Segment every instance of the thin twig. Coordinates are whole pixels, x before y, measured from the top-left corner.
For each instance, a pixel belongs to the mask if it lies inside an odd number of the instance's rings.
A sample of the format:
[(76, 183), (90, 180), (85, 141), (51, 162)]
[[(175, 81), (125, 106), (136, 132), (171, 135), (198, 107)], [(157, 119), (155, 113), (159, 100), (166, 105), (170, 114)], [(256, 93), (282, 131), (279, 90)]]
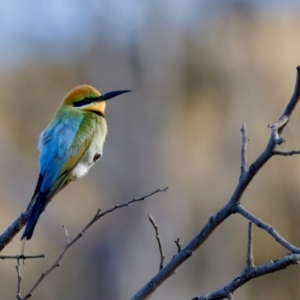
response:
[(71, 241), (69, 238), (68, 232), (65, 226), (63, 226), (66, 238), (66, 244), (63, 250), (54, 263), (44, 272), (40, 276), (36, 282), (29, 291), (22, 299), (23, 300), (29, 299), (33, 294), (34, 291), (44, 279), (48, 275), (57, 267), (60, 266), (62, 260), (67, 252), (73, 244), (77, 242), (90, 227), (97, 221), (101, 218), (110, 213), (120, 208), (126, 207), (137, 202), (142, 201), (150, 197), (155, 194), (162, 192), (167, 192), (168, 187), (163, 189), (159, 189), (145, 196), (135, 199), (135, 198), (127, 202), (113, 207), (104, 211), (105, 212), (99, 213), (102, 211), (98, 208), (97, 212), (90, 222), (84, 227), (80, 233), (78, 233)]
[(98, 219), (100, 219), (101, 218), (107, 214), (112, 212), (117, 209), (124, 207), (126, 207), (136, 202), (143, 201), (148, 198), (154, 195), (155, 194), (165, 192), (170, 188), (167, 187), (163, 189), (158, 189), (145, 196), (141, 197), (137, 199), (133, 199), (130, 201), (126, 203), (120, 205), (116, 205), (112, 208), (107, 210), (102, 213), (99, 213)]
[(63, 227), (65, 234), (66, 238), (66, 242), (68, 245), (70, 241), (68, 232), (65, 226), (66, 225), (61, 226)]
[(300, 150), (288, 151), (289, 152), (284, 151), (280, 151), (276, 150), (274, 152), (273, 150), (273, 155), (288, 156), (296, 155), (300, 154)]
[[(291, 115), (296, 106), (299, 101), (300, 93), (300, 65), (297, 68), (297, 74), (294, 92), (289, 102), (276, 123), (271, 126), (271, 134), (269, 140), (265, 149), (259, 157), (251, 164), (249, 168), (240, 179), (231, 197), (225, 206), (221, 209), (213, 216), (211, 217), (203, 228), (188, 244), (182, 251), (173, 257), (173, 259), (158, 273), (145, 284), (130, 300), (137, 300), (148, 299), (164, 281), (168, 279), (180, 265), (184, 263), (193, 253), (196, 250), (205, 242), (213, 231), (225, 220), (232, 214), (235, 212), (235, 208), (241, 200), (242, 197), (246, 189), (257, 173), (268, 161), (273, 155), (275, 149), (283, 140), (280, 135), (285, 127), (288, 123)], [(227, 292), (223, 298), (226, 297)]]
[[(180, 238), (178, 237), (174, 239), (174, 242), (177, 248), (177, 254), (181, 252), (180, 251), (182, 250), (182, 244), (180, 242)], [(176, 268), (173, 272), (173, 274), (177, 274), (178, 270), (178, 268)], [(174, 255), (172, 259), (176, 256)]]
[(176, 244), (177, 248), (177, 254), (182, 250), (182, 246), (183, 246), (181, 242), (180, 244), (180, 238), (178, 237), (174, 239), (174, 243)]
[(270, 234), (277, 242), (292, 253), (295, 253), (300, 254), (300, 248), (298, 248), (294, 246), (282, 237), (273, 227), (257, 218), (247, 210), (239, 204), (236, 208), (236, 212), (243, 216), (248, 220), (253, 223), (258, 227), (264, 230)]
[(23, 259), (21, 260), (31, 259), (42, 258), (46, 258), (46, 254), (41, 254), (37, 255), (2, 255), (1, 254), (0, 259), (16, 259), (18, 260)]
[(247, 154), (247, 144), (249, 140), (247, 136), (246, 128), (246, 124), (244, 123), (243, 122), (241, 130), (242, 134), (242, 140), (241, 157), (241, 176), (240, 174), (241, 178), (247, 170), (248, 169)]
[(18, 300), (22, 300), (21, 295), (21, 284), (22, 278), (20, 268), (20, 258), (17, 258), (17, 263), (16, 267), (17, 275), (17, 293), (16, 297)]
[(151, 214), (148, 214), (148, 218), (153, 227), (155, 231), (155, 235), (158, 245), (160, 256), (159, 272), (163, 267), (163, 265), (165, 257), (163, 250), (163, 248), (161, 240), (159, 233), (158, 227), (155, 222)]
[[(0, 236), (0, 252), (7, 246), (20, 231), (26, 224), (28, 220), (32, 207), (29, 210), (22, 213), (19, 216)], [(143, 198), (138, 199), (134, 199), (129, 203), (121, 205), (117, 205), (113, 208), (105, 212), (105, 214), (109, 213), (119, 208), (124, 207), (136, 202), (145, 200), (147, 198), (159, 192), (165, 191), (169, 188), (165, 188), (164, 190), (157, 190)], [(99, 219), (104, 215), (100, 214), (99, 213), (98, 217)]]
[(250, 221), (248, 224), (248, 234), (247, 249), (247, 253), (246, 268), (250, 269), (254, 267), (253, 247), (253, 233), (252, 224)]

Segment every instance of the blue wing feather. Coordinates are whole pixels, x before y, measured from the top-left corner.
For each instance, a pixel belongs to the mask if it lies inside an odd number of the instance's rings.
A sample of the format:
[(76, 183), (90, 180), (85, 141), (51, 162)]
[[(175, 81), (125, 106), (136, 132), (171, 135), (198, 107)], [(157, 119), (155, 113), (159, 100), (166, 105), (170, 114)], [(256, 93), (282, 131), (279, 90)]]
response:
[(45, 192), (51, 188), (59, 176), (65, 164), (73, 155), (73, 153), (70, 153), (70, 149), (82, 120), (82, 118), (78, 118), (72, 118), (72, 122), (68, 120), (59, 121), (52, 124), (41, 134), (38, 147), (40, 151), (39, 166), (40, 170), (40, 174), (44, 174), (44, 177), (40, 187), (40, 192)]

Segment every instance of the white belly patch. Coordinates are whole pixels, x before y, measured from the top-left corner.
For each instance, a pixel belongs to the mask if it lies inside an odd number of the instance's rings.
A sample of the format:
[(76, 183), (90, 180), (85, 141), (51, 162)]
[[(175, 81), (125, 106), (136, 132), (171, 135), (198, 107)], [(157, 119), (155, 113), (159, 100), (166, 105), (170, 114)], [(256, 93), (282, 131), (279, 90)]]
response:
[(88, 165), (80, 162), (74, 169), (72, 172), (72, 175), (75, 179), (80, 178), (86, 175), (89, 169)]

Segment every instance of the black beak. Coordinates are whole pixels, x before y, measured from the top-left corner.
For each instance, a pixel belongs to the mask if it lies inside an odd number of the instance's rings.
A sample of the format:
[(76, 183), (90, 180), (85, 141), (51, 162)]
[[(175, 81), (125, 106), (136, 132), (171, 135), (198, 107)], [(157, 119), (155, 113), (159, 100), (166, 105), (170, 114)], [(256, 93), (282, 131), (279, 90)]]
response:
[(121, 90), (117, 91), (114, 91), (106, 93), (102, 95), (98, 98), (100, 102), (101, 101), (106, 101), (119, 95), (126, 93), (131, 92), (131, 90)]

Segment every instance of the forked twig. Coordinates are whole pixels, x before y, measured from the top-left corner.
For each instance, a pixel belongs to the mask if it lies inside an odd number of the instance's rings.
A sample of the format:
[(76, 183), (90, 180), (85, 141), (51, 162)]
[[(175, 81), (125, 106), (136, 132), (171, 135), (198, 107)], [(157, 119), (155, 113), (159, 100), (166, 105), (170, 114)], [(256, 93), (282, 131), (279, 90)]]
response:
[(182, 246), (183, 246), (181, 242), (180, 244), (180, 238), (178, 237), (174, 239), (174, 243), (176, 244), (177, 248), (177, 254), (182, 250)]
[(264, 230), (272, 236), (275, 240), (277, 242), (292, 253), (295, 253), (300, 254), (300, 248), (298, 248), (293, 245), (282, 237), (273, 227), (259, 219), (252, 214), (242, 206), (239, 204), (236, 208), (236, 212), (238, 213), (254, 224), (258, 227)]

